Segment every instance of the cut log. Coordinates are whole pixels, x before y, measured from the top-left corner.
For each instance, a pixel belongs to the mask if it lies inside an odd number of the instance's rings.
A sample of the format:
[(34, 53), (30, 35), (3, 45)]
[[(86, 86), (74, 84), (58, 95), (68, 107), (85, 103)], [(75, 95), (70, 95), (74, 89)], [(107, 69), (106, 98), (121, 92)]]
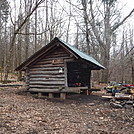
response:
[(124, 100), (128, 100), (133, 99), (132, 95), (124, 94), (120, 93), (116, 93), (115, 95), (115, 99)]
[(112, 99), (115, 97), (113, 96), (104, 95), (105, 96), (101, 96), (103, 97), (101, 98)]

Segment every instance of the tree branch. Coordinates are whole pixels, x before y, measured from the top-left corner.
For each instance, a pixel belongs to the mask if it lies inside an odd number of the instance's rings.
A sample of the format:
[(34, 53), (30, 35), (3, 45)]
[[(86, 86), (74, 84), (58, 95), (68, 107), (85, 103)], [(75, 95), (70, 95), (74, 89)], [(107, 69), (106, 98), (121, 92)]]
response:
[[(124, 56), (127, 56), (134, 48), (133, 46), (128, 53), (127, 51), (127, 54)], [(133, 55), (133, 54), (132, 53), (132, 55)]]
[(40, 0), (35, 6), (32, 10), (26, 17), (24, 20), (15, 31), (14, 34), (17, 34), (19, 31), (27, 21), (28, 19), (38, 7), (39, 5), (45, 1), (46, 0)]
[(132, 9), (132, 11), (119, 23), (113, 27), (111, 31), (113, 32), (120, 26), (131, 16), (134, 11), (134, 9)]

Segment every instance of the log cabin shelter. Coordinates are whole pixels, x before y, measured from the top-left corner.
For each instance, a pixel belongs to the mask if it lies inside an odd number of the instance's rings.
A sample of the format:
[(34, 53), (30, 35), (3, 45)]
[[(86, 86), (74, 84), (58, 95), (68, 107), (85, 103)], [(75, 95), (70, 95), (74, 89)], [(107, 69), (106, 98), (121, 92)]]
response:
[(14, 70), (19, 71), (25, 71), (26, 79), (25, 81), (26, 85), (26, 91), (42, 93), (43, 92), (50, 93), (50, 97), (53, 93), (62, 93), (61, 95), (63, 95), (63, 93), (71, 92), (79, 92), (82, 90), (86, 90), (90, 89), (91, 70), (98, 70), (106, 68), (103, 66), (93, 58), (90, 56), (80, 51), (67, 43), (56, 37), (50, 42), (50, 43), (45, 46), (35, 53)]

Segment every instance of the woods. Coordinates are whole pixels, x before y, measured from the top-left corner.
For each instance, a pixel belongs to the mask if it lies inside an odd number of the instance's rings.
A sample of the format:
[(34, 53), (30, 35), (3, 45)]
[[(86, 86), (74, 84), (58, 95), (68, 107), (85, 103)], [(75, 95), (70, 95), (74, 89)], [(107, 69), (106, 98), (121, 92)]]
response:
[(100, 72), (96, 71), (93, 72), (93, 80), (99, 82), (118, 81), (129, 83), (134, 83), (134, 34), (133, 19), (134, 9), (132, 8), (128, 13), (124, 15), (123, 9), (125, 7), (120, 7), (120, 1), (116, 0), (101, 0), (97, 1), (93, 0), (73, 0), (75, 1), (67, 0), (26, 0), (1, 0), (0, 3), (0, 64), (1, 82), (7, 83), (9, 73), (17, 75), (19, 80), (22, 75), (21, 71), (18, 73), (13, 70), (18, 66), (24, 61), (31, 55), (51, 41), (55, 36), (61, 38), (67, 42), (74, 45), (78, 49), (90, 55), (99, 61), (106, 69)]

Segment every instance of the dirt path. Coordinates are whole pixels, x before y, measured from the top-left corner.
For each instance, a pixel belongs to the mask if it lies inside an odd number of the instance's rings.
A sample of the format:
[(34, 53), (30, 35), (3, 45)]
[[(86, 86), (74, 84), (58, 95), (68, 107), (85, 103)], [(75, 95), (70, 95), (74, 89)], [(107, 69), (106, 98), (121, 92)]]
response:
[(0, 89), (0, 134), (134, 134), (134, 113), (133, 109), (115, 109), (110, 107), (109, 102), (96, 95), (92, 95), (88, 96), (77, 94), (68, 95), (66, 100), (61, 100), (57, 98), (51, 99), (46, 98), (48, 97), (39, 98), (34, 94), (27, 96), (21, 89), (9, 88)]

